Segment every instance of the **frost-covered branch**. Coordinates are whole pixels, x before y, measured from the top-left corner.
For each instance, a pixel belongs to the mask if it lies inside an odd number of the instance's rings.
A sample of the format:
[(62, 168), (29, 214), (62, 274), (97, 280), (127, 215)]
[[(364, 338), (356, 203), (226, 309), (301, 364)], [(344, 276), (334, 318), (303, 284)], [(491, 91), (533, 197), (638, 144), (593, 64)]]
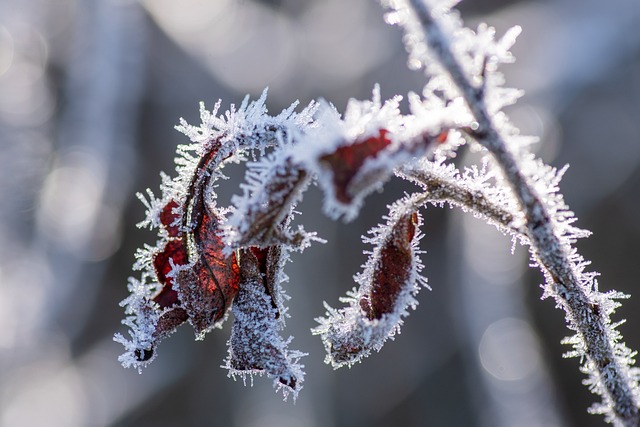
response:
[[(201, 105), (201, 125), (194, 126), (182, 121), (179, 128), (192, 142), (178, 147), (175, 178), (162, 174), (161, 196), (140, 197), (148, 211), (142, 225), (158, 231), (157, 245), (140, 248), (134, 268), (142, 273), (129, 281), (130, 296), (123, 301), (130, 337), (115, 335), (125, 348), (121, 364), (142, 369), (156, 357), (158, 344), (184, 323), (191, 323), (199, 340), (233, 313), (234, 319), (226, 364), (231, 376), (269, 375), (277, 388), (296, 397), (305, 376), (297, 360), (305, 354), (287, 349), (289, 342), (280, 336), (287, 313), (280, 284), (287, 280), (282, 270), (291, 251), (302, 251), (319, 237), (299, 226), (293, 230), (295, 209), (309, 185), (318, 185), (324, 194), (323, 210), (329, 217), (350, 221), (358, 216), (367, 196), (395, 175), (418, 185), (423, 190), (392, 203), (383, 222), (362, 239), (373, 247), (361, 273), (354, 277), (357, 287), (340, 301), (347, 305), (336, 309), (329, 307), (313, 332), (321, 337), (327, 352), (326, 362), (336, 368), (357, 363), (395, 336), (409, 313), (417, 305), (416, 294), (425, 285), (419, 247), (422, 219), (419, 210), (426, 204), (458, 206), (529, 247), (534, 264), (542, 270), (546, 280), (543, 297), (553, 296), (576, 335), (564, 341), (574, 347), (567, 355), (580, 357), (588, 386), (604, 400), (592, 411), (605, 414), (606, 420), (621, 426), (638, 426), (638, 369), (633, 367), (635, 354), (624, 345), (610, 317), (624, 294), (598, 292), (596, 274), (585, 270), (588, 263), (572, 248), (577, 239), (590, 234), (573, 226), (575, 219), (557, 188), (563, 173), (538, 161), (527, 149), (532, 138), (522, 137), (501, 109), (517, 100), (522, 92), (505, 87), (497, 65), (514, 61), (509, 50), (520, 30), (515, 28), (496, 41), (494, 29), (482, 24), (475, 33), (464, 27), (447, 0), (430, 7), (419, 0), (382, 0), (391, 10), (386, 21), (404, 26), (410, 66), (424, 69), (429, 78), (421, 94), (408, 94), (409, 113), (401, 113), (399, 95), (382, 103), (377, 85), (370, 101), (351, 100), (343, 115), (326, 102), (313, 103), (296, 114), (297, 102), (276, 116), (267, 114), (266, 94), (218, 116), (219, 102), (210, 113)], [(215, 189), (226, 163), (248, 161), (243, 185), (228, 207), (219, 207)], [(458, 169), (452, 159), (465, 143), (479, 149), (482, 163)]]
[(485, 220), (504, 232), (527, 242), (526, 231), (521, 220), (512, 206), (506, 206), (495, 201), (502, 199), (492, 194), (501, 189), (481, 184), (485, 183), (466, 176), (460, 176), (453, 166), (446, 167), (435, 163), (425, 163), (429, 168), (411, 167), (405, 168), (398, 174), (406, 179), (414, 182), (422, 188), (424, 192), (414, 198), (414, 202), (417, 207), (427, 203), (436, 204), (448, 203)]
[[(635, 354), (620, 342), (620, 336), (609, 316), (619, 304), (613, 299), (623, 297), (618, 293), (599, 293), (593, 274), (583, 272), (585, 262), (570, 245), (581, 235), (569, 229), (570, 215), (555, 188), (539, 189), (545, 183), (533, 174), (540, 168), (531, 168), (536, 162), (529, 156), (520, 156), (512, 149), (505, 131), (500, 129), (487, 104), (487, 81), (484, 75), (489, 66), (486, 57), (480, 74), (472, 75), (456, 54), (452, 42), (460, 33), (457, 22), (446, 6), (430, 8), (423, 0), (410, 0), (410, 6), (423, 30), (423, 36), (428, 48), (446, 71), (464, 99), (476, 122), (473, 137), (492, 153), (523, 210), (532, 257), (546, 276), (545, 296), (551, 295), (565, 312), (569, 328), (577, 332), (576, 336), (566, 341), (575, 347), (571, 354), (584, 359), (582, 370), (589, 375), (588, 384), (594, 392), (602, 396), (603, 403), (592, 408), (594, 412), (605, 414), (607, 420), (617, 425), (640, 426), (637, 368), (633, 368)], [(416, 37), (411, 26), (407, 24), (408, 37)]]

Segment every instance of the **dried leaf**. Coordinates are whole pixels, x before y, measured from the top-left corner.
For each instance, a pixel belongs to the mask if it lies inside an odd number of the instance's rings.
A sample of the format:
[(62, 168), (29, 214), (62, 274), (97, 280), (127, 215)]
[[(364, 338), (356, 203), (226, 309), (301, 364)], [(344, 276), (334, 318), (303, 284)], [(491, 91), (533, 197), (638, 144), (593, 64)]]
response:
[(298, 360), (303, 354), (297, 351), (290, 351), (287, 347), (291, 339), (285, 341), (279, 334), (282, 324), (277, 321), (279, 314), (276, 302), (279, 298), (272, 293), (278, 289), (273, 282), (279, 275), (276, 271), (279, 265), (280, 248), (273, 247), (265, 249), (250, 248), (240, 250), (240, 288), (232, 309), (235, 318), (233, 323), (231, 337), (229, 341), (229, 354), (225, 365), (229, 370), (231, 376), (240, 375), (243, 379), (246, 375), (265, 374), (274, 378), (274, 386), (282, 390), (286, 398), (289, 393), (293, 393), (294, 400), (302, 386), (304, 374)]
[(172, 239), (167, 242), (163, 251), (155, 254), (153, 260), (153, 265), (158, 283), (163, 286), (157, 295), (152, 298), (161, 308), (170, 307), (178, 303), (178, 297), (177, 293), (173, 288), (173, 276), (168, 276), (175, 266), (181, 266), (187, 264), (187, 252), (181, 239)]
[(221, 236), (220, 216), (207, 198), (210, 180), (213, 175), (213, 167), (217, 165), (215, 161), (215, 151), (202, 158), (191, 183), (184, 211), (188, 214), (182, 218), (188, 232), (183, 235), (183, 242), (192, 242), (186, 246), (190, 248), (188, 256), (190, 262), (189, 266), (178, 270), (176, 277), (176, 288), (180, 302), (186, 311), (198, 337), (212, 328), (225, 314), (238, 290), (239, 272), (235, 254), (225, 255), (224, 251), (225, 245)]
[(348, 221), (356, 217), (365, 197), (374, 190), (381, 187), (389, 178), (398, 166), (414, 159), (425, 155), (447, 139), (448, 131), (444, 130), (435, 136), (427, 132), (402, 140), (394, 141), (392, 133), (381, 127), (377, 135), (353, 141), (343, 141), (332, 152), (320, 156), (317, 160), (320, 166), (318, 171), (320, 184), (323, 188), (325, 193), (324, 210), (332, 217), (342, 217)]
[(360, 286), (342, 300), (350, 304), (340, 309), (327, 307), (327, 316), (316, 320), (321, 324), (313, 329), (313, 333), (321, 336), (327, 352), (325, 361), (335, 367), (350, 366), (366, 357), (373, 351), (379, 351), (387, 339), (394, 336), (399, 330), (404, 317), (408, 315), (408, 308), (413, 308), (417, 303), (415, 296), (420, 288), (419, 284), (426, 285), (426, 279), (420, 276), (422, 265), (418, 256), (418, 250), (420, 217), (414, 206), (412, 198), (405, 198), (392, 205), (386, 223), (375, 228), (364, 241), (374, 244), (374, 248), (362, 272), (355, 277)]
[(164, 206), (161, 211), (159, 215), (160, 222), (163, 226), (167, 232), (170, 237), (175, 238), (180, 237), (181, 234), (180, 229), (181, 216), (178, 211), (179, 205), (175, 200), (172, 200)]
[(414, 262), (412, 244), (418, 222), (418, 214), (414, 212), (403, 216), (396, 222), (389, 235), (381, 245), (378, 259), (375, 264), (371, 279), (370, 292), (361, 298), (360, 305), (370, 320), (379, 319), (384, 315), (394, 311), (399, 294), (411, 276)]
[(389, 146), (392, 142), (387, 138), (388, 130), (381, 129), (378, 136), (370, 137), (363, 141), (357, 141), (352, 144), (339, 147), (332, 153), (320, 157), (320, 161), (333, 172), (333, 181), (336, 199), (342, 203), (346, 204), (350, 204), (355, 194), (353, 192), (350, 187), (355, 176), (360, 172), (361, 168), (367, 159), (375, 158), (380, 152)]
[(294, 164), (289, 156), (280, 162), (273, 163), (266, 169), (252, 174), (251, 178), (257, 182), (250, 188), (245, 188), (244, 198), (237, 197), (234, 201), (240, 205), (228, 224), (228, 234), (233, 245), (239, 247), (257, 246), (264, 247), (286, 244), (293, 247), (300, 246), (306, 237), (303, 232), (292, 233), (288, 228), (292, 210), (301, 198), (302, 193), (306, 188), (309, 181), (309, 174), (299, 166)]

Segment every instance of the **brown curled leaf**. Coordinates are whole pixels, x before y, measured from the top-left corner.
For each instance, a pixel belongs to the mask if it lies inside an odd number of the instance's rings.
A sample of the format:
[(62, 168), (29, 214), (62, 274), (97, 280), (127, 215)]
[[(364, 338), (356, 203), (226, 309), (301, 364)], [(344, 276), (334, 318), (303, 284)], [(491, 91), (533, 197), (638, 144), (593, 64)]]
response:
[(401, 141), (394, 141), (390, 132), (385, 129), (380, 129), (376, 135), (351, 141), (345, 141), (330, 153), (322, 155), (317, 159), (320, 166), (320, 184), (324, 187), (325, 197), (324, 209), (330, 216), (341, 217), (348, 221), (354, 219), (358, 212), (365, 197), (372, 191), (382, 186), (389, 178), (398, 166), (413, 159), (427, 155), (436, 145), (445, 142), (449, 133), (446, 129), (435, 135), (426, 132)]
[(360, 299), (360, 306), (370, 320), (379, 319), (385, 314), (393, 312), (399, 295), (403, 288), (409, 280), (414, 263), (412, 245), (418, 222), (417, 212), (404, 214), (394, 225), (390, 233), (380, 247), (379, 257), (374, 267), (371, 279), (372, 280), (369, 294)]
[(189, 315), (189, 319), (198, 335), (208, 330), (218, 321), (223, 318), (238, 290), (239, 278), (239, 271), (235, 253), (227, 257), (223, 252), (225, 246), (220, 235), (219, 220), (214, 213), (206, 209), (194, 233), (194, 239), (198, 258), (191, 268), (180, 270), (177, 276), (177, 289), (181, 303)]
[(284, 224), (288, 222), (293, 207), (299, 200), (309, 181), (309, 175), (305, 170), (292, 162), (290, 158), (286, 158), (282, 164), (277, 164), (271, 172), (265, 177), (266, 181), (259, 188), (255, 189), (246, 208), (238, 214), (242, 216), (241, 227), (235, 240), (234, 244), (240, 247), (246, 247), (251, 245), (260, 247), (275, 246), (282, 243), (293, 245), (298, 245), (303, 236), (290, 232)]
[(445, 130), (434, 137), (429, 134), (423, 134), (403, 144), (402, 147), (392, 151), (390, 150), (380, 154), (388, 155), (388, 161), (380, 163), (372, 167), (366, 168), (363, 167), (352, 179), (347, 188), (349, 194), (355, 196), (368, 193), (368, 189), (374, 188), (381, 183), (386, 181), (395, 167), (413, 157), (418, 157), (424, 154), (431, 148), (438, 144), (443, 144), (446, 140), (449, 132)]
[(357, 141), (352, 144), (337, 148), (333, 153), (327, 154), (321, 157), (320, 161), (328, 167), (333, 172), (333, 182), (336, 198), (340, 203), (348, 204), (352, 201), (354, 194), (350, 189), (353, 179), (357, 175), (367, 159), (375, 158), (382, 151), (391, 144), (391, 140), (387, 138), (388, 131), (382, 128), (377, 136), (370, 137), (362, 141)]
[(278, 266), (280, 250), (274, 247), (263, 249), (250, 248), (240, 250), (240, 277), (241, 285), (232, 309), (234, 317), (231, 337), (229, 341), (229, 355), (226, 361), (226, 366), (230, 371), (230, 375), (238, 375), (242, 376), (265, 373), (274, 379), (276, 385), (286, 393), (298, 394), (304, 375), (297, 361), (303, 354), (287, 349), (288, 340), (283, 340), (279, 333), (282, 324), (277, 321), (278, 311), (274, 302), (278, 297), (270, 293), (276, 289), (268, 283), (271, 276), (269, 263)]
[(194, 171), (183, 206), (174, 199), (165, 204), (158, 214), (161, 226), (169, 237), (163, 248), (152, 255), (152, 265), (156, 280), (161, 286), (152, 299), (163, 312), (160, 313), (152, 335), (155, 342), (151, 347), (136, 350), (135, 355), (138, 361), (146, 361), (153, 357), (156, 343), (174, 332), (177, 327), (187, 321), (191, 323), (199, 337), (223, 317), (230, 305), (237, 291), (239, 275), (235, 254), (228, 256), (223, 253), (224, 244), (220, 236), (220, 218), (218, 213), (208, 202), (206, 196), (213, 175), (221, 160), (217, 156), (219, 146), (213, 144), (211, 151), (203, 155)]
[(363, 271), (354, 277), (359, 285), (345, 300), (349, 305), (339, 309), (327, 308), (326, 316), (316, 319), (320, 325), (313, 329), (313, 333), (321, 336), (327, 352), (326, 362), (337, 368), (343, 366), (350, 366), (366, 357), (373, 351), (379, 351), (387, 340), (399, 332), (403, 320), (409, 313), (409, 308), (415, 308), (417, 301), (415, 297), (422, 285), (426, 286), (426, 279), (421, 276), (422, 264), (419, 258), (418, 242), (421, 236), (418, 230), (422, 221), (412, 198), (408, 197), (398, 201), (392, 205), (386, 222), (372, 229), (364, 241), (375, 245)]
[(225, 244), (220, 234), (220, 216), (207, 197), (209, 184), (219, 161), (216, 157), (216, 151), (211, 151), (208, 155), (202, 156), (191, 182), (183, 216), (183, 228), (188, 231), (182, 237), (183, 244), (189, 248), (188, 255), (190, 267), (179, 270), (176, 277), (176, 288), (180, 302), (184, 308), (198, 336), (207, 331), (224, 316), (238, 290), (239, 272), (235, 254), (224, 255)]

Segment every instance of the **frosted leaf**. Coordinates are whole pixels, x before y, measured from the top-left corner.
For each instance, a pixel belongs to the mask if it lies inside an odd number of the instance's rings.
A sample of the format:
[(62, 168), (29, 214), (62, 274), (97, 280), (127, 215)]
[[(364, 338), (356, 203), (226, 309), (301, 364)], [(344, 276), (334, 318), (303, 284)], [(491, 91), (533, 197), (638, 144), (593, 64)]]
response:
[(301, 142), (294, 148), (293, 161), (299, 164), (316, 178), (325, 195), (324, 208), (325, 213), (334, 218), (342, 217), (348, 221), (356, 217), (366, 196), (383, 185), (397, 166), (423, 156), (447, 139), (449, 128), (443, 126), (443, 120), (420, 121), (413, 116), (401, 116), (399, 109), (400, 96), (381, 103), (379, 89), (376, 85), (371, 101), (362, 101), (350, 100), (343, 118), (338, 115), (334, 108), (325, 104), (320, 109), (317, 120), (320, 125), (307, 134)]
[(137, 266), (143, 270), (142, 281), (132, 281), (132, 296), (124, 302), (127, 313), (136, 315), (127, 318), (125, 324), (131, 328), (132, 341), (127, 341), (120, 335), (117, 340), (123, 343), (127, 351), (121, 360), (127, 366), (143, 367), (154, 358), (157, 344), (187, 320), (192, 324), (199, 339), (222, 320), (237, 290), (238, 273), (235, 254), (227, 256), (223, 252), (224, 247), (220, 234), (220, 214), (211, 202), (208, 191), (213, 174), (206, 172), (214, 163), (216, 152), (212, 151), (201, 159), (189, 185), (189, 190), (185, 197), (185, 208), (180, 209), (173, 198), (157, 212), (161, 230), (156, 249), (150, 247), (138, 252)]
[(232, 309), (234, 317), (231, 337), (229, 341), (229, 354), (223, 366), (229, 370), (229, 376), (246, 378), (265, 374), (274, 379), (274, 389), (282, 390), (285, 399), (292, 393), (294, 401), (302, 387), (304, 379), (303, 365), (299, 364), (299, 359), (306, 355), (298, 351), (292, 351), (287, 348), (292, 338), (285, 340), (279, 334), (282, 324), (277, 320), (280, 315), (276, 302), (278, 298), (274, 293), (278, 291), (277, 287), (270, 286), (269, 275), (263, 276), (260, 271), (269, 271), (268, 255), (264, 251), (247, 249), (241, 251), (240, 259), (241, 269), (241, 286)]
[(225, 226), (225, 235), (230, 248), (253, 246), (265, 247), (278, 244), (284, 244), (295, 250), (301, 250), (307, 247), (310, 241), (316, 239), (315, 233), (306, 233), (301, 229), (293, 232), (289, 226), (294, 208), (300, 200), (310, 181), (309, 173), (293, 162), (286, 148), (266, 156), (257, 162), (249, 163), (246, 175), (246, 182), (241, 185), (244, 194), (232, 198), (234, 208)]
[(373, 244), (374, 248), (362, 272), (354, 278), (360, 286), (342, 300), (348, 302), (348, 306), (337, 310), (327, 306), (327, 316), (316, 320), (321, 324), (312, 330), (313, 334), (320, 335), (327, 351), (325, 362), (336, 368), (352, 365), (370, 354), (372, 350), (379, 351), (386, 340), (399, 332), (403, 317), (407, 316), (409, 307), (414, 308), (417, 304), (415, 297), (421, 284), (426, 286), (426, 279), (420, 276), (422, 265), (418, 257), (418, 243), (421, 237), (418, 227), (421, 225), (420, 215), (413, 208), (412, 199), (403, 199), (390, 207), (390, 212), (386, 223), (371, 230), (370, 236), (363, 238), (365, 242)]
[(188, 322), (193, 326), (198, 340), (223, 321), (237, 291), (238, 269), (234, 254), (227, 251), (221, 233), (221, 227), (226, 211), (216, 206), (215, 181), (222, 177), (222, 168), (228, 163), (244, 160), (251, 153), (264, 154), (266, 149), (291, 141), (295, 135), (301, 134), (314, 127), (313, 117), (318, 105), (313, 103), (299, 113), (295, 113), (296, 103), (276, 116), (269, 115), (265, 104), (266, 89), (259, 99), (250, 103), (247, 96), (238, 109), (233, 105), (223, 114), (218, 114), (221, 102), (216, 103), (211, 112), (200, 104), (201, 125), (193, 126), (182, 120), (177, 129), (189, 137), (191, 143), (177, 146), (176, 176), (172, 178), (162, 172), (161, 195), (157, 196), (149, 189), (146, 196), (138, 195), (146, 209), (146, 217), (138, 226), (158, 230), (158, 239), (155, 246), (147, 245), (137, 251), (134, 269), (140, 271), (140, 279), (130, 279), (129, 288), (131, 295), (122, 302), (127, 317), (121, 322), (130, 329), (128, 338), (119, 333), (113, 338), (124, 345), (125, 353), (119, 358), (124, 366), (142, 368), (155, 358), (157, 344), (183, 323)]

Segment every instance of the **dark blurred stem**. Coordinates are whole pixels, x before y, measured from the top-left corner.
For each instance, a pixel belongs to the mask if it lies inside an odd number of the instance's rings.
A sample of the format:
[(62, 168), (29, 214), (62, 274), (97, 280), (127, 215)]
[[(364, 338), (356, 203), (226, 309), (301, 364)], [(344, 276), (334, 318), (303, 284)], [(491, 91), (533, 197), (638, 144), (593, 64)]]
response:
[(599, 374), (606, 393), (605, 402), (610, 402), (617, 425), (640, 426), (640, 415), (633, 396), (633, 380), (619, 362), (614, 350), (614, 343), (603, 312), (589, 297), (581, 286), (569, 256), (569, 250), (559, 240), (544, 203), (533, 189), (528, 179), (521, 170), (517, 160), (494, 125), (486, 107), (483, 88), (474, 86), (470, 81), (449, 46), (447, 37), (433, 18), (429, 9), (422, 0), (410, 0), (410, 4), (422, 26), (428, 46), (448, 72), (464, 98), (478, 125), (474, 135), (478, 142), (490, 151), (501, 168), (520, 204), (526, 219), (527, 235), (530, 241), (530, 251), (551, 284), (550, 290), (559, 305), (565, 310), (570, 327), (580, 334), (586, 346), (585, 352)]

